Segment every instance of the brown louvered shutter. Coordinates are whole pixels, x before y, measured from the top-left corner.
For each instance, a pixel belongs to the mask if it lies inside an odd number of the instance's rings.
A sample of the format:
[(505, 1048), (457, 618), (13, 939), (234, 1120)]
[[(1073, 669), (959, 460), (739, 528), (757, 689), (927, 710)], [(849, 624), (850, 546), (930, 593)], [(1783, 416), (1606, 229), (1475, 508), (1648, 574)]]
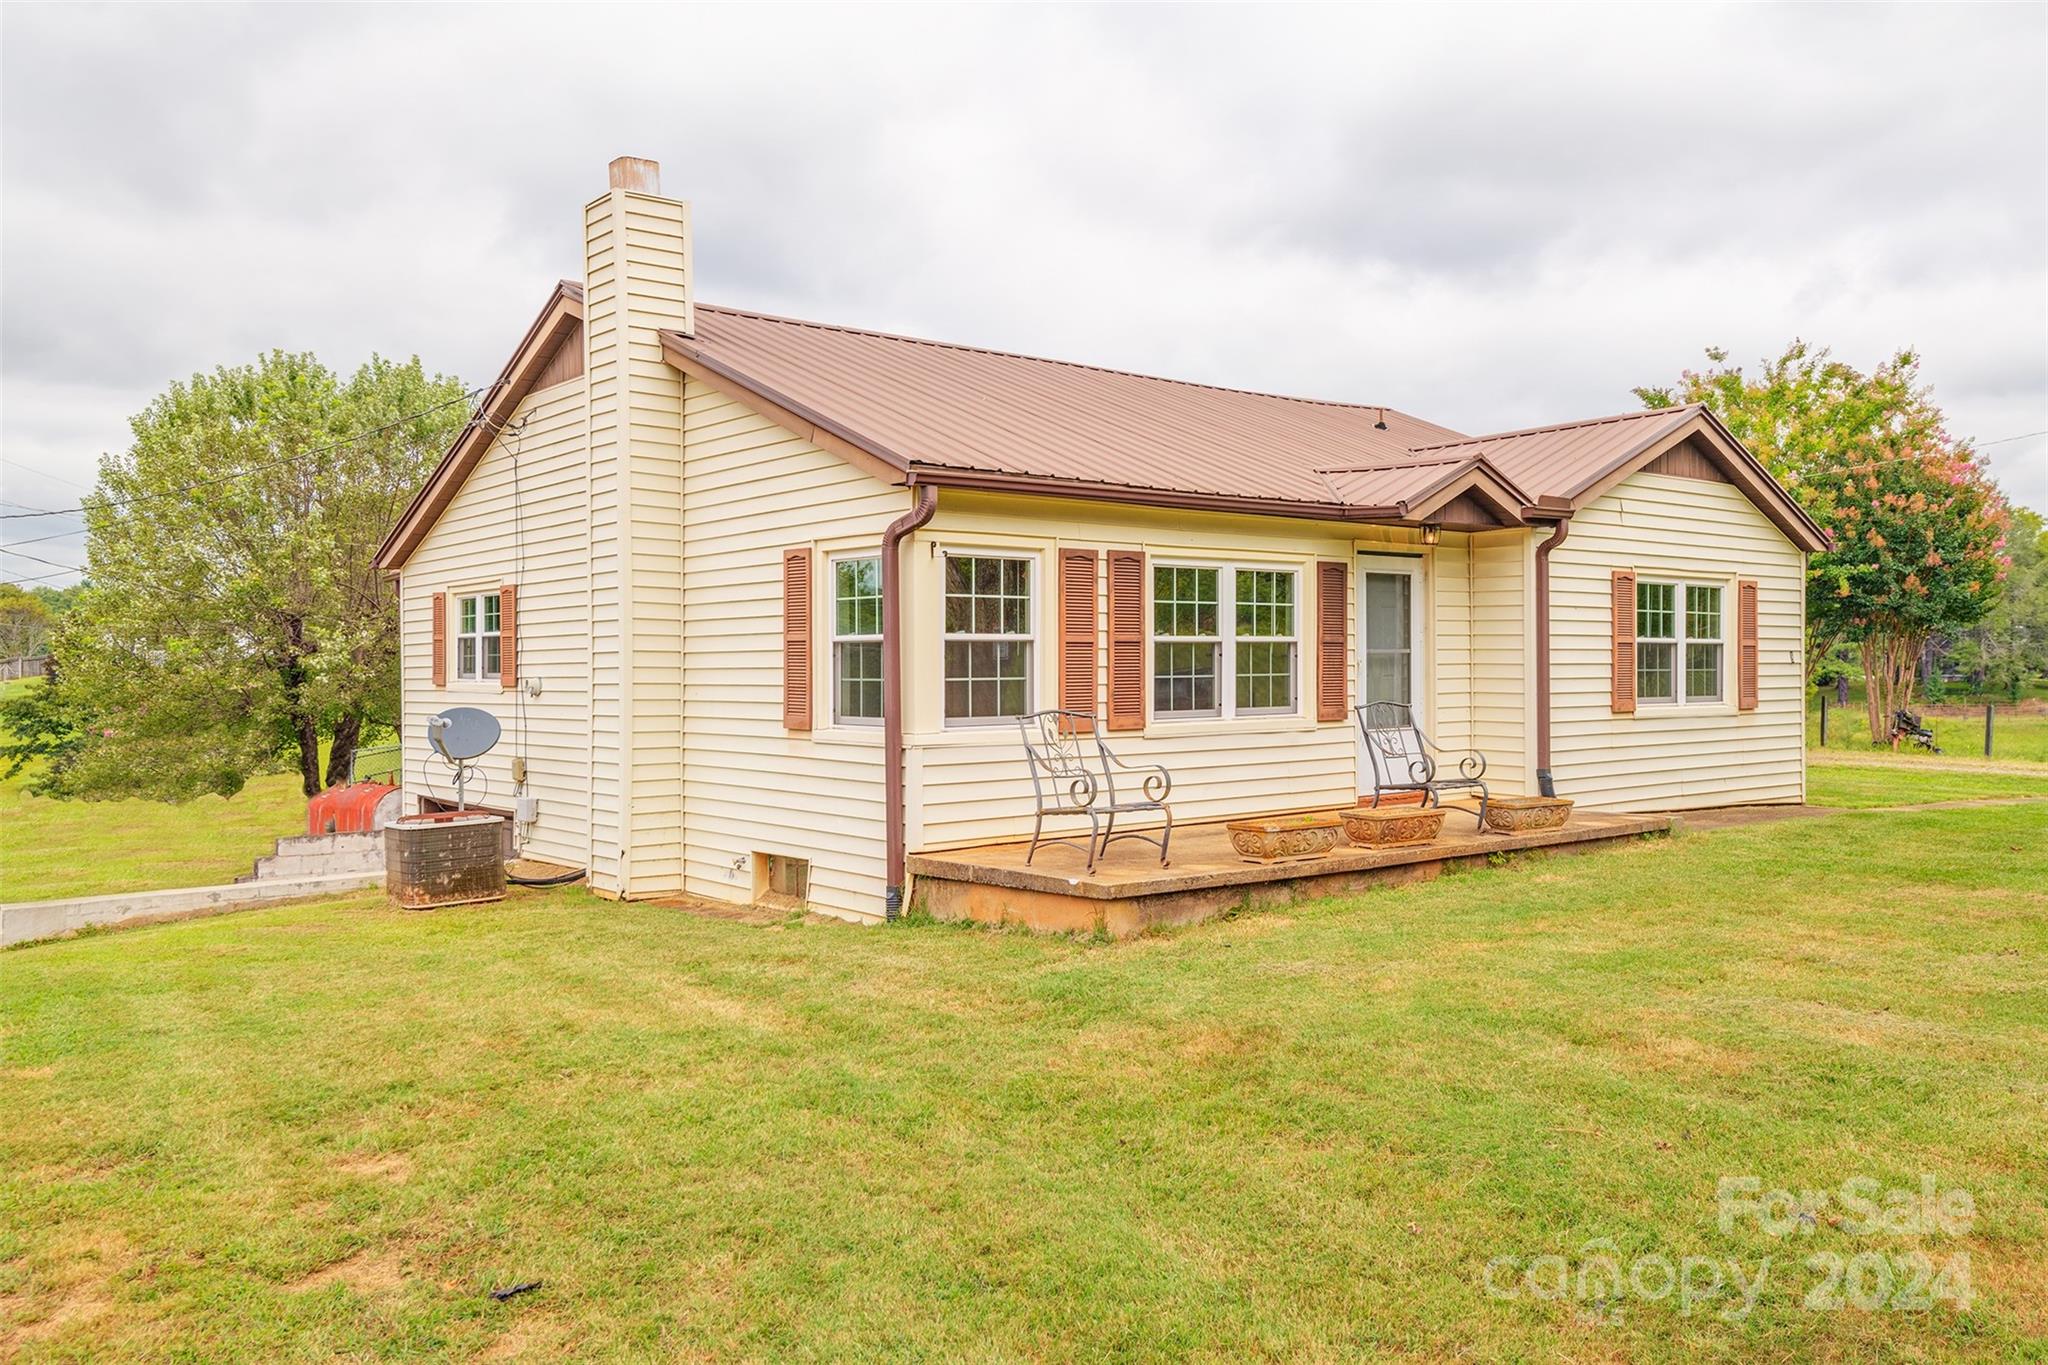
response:
[(445, 686), (447, 679), (447, 594), (438, 592), (431, 597), (431, 615), (432, 655), (430, 672), (432, 685), (439, 687)]
[(1340, 561), (1321, 561), (1317, 566), (1316, 634), (1317, 638), (1317, 718), (1319, 722), (1345, 721), (1347, 710), (1347, 659), (1348, 565)]
[(516, 585), (506, 584), (500, 586), (500, 673), (501, 689), (512, 690), (518, 686), (517, 663), (517, 636)]
[(809, 731), (812, 727), (812, 650), (813, 628), (811, 552), (807, 547), (785, 551), (783, 560), (783, 724), (790, 731)]
[(1737, 693), (1739, 710), (1753, 710), (1758, 704), (1759, 649), (1758, 644), (1758, 583), (1754, 580), (1737, 580), (1738, 678)]
[(1611, 579), (1612, 609), (1612, 655), (1611, 708), (1614, 713), (1633, 713), (1636, 709), (1636, 573), (1628, 570), (1614, 570)]
[(1145, 555), (1142, 551), (1112, 550), (1107, 552), (1108, 582), (1109, 666), (1107, 728), (1113, 731), (1142, 729), (1145, 723), (1144, 610)]
[[(1062, 549), (1059, 561), (1059, 709), (1096, 715), (1097, 709), (1097, 554), (1094, 550)], [(1083, 726), (1083, 734), (1093, 727)]]

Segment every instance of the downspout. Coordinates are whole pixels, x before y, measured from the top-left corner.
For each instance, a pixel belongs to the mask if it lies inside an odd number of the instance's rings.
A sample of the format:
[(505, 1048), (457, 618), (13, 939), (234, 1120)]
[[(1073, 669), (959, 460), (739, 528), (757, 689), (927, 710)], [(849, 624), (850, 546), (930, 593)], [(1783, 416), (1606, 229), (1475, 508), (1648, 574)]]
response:
[(885, 918), (893, 922), (902, 915), (906, 853), (905, 790), (905, 755), (903, 734), (902, 629), (900, 546), (902, 539), (928, 523), (936, 511), (937, 490), (930, 484), (916, 486), (916, 499), (910, 511), (887, 526), (882, 543), (882, 650), (885, 769), (885, 823), (886, 827)]
[(1540, 794), (1547, 797), (1556, 795), (1551, 766), (1551, 671), (1550, 552), (1565, 541), (1569, 527), (1569, 518), (1558, 520), (1553, 534), (1537, 545), (1535, 557), (1535, 640), (1537, 779)]

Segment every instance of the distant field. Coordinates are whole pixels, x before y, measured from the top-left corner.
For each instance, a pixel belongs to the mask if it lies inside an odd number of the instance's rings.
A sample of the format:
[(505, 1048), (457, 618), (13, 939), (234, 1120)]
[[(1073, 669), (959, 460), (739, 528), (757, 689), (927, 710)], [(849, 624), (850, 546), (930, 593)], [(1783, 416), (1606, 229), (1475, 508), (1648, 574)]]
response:
[[(254, 859), (270, 852), (276, 837), (304, 832), (306, 807), (296, 774), (278, 774), (255, 778), (234, 798), (204, 797), (181, 805), (138, 800), (85, 802), (49, 800), (27, 793), (30, 772), (0, 781), (0, 901), (23, 901), (226, 882), (249, 872)], [(5, 684), (6, 690), (43, 685), (39, 679)]]
[[(2048, 703), (2032, 694), (2018, 706), (2001, 698), (1990, 700), (1995, 707), (1992, 758), (2048, 763)], [(1984, 756), (1984, 700), (1951, 700), (1938, 704), (1917, 702), (1909, 709), (1925, 716), (1945, 755)], [(1860, 689), (1852, 689), (1852, 702), (1846, 709), (1829, 700), (1827, 750), (1871, 752), (1875, 747), (1871, 743)], [(1819, 749), (1820, 694), (1810, 691), (1807, 706), (1807, 742), (1810, 749)], [(1965, 710), (1963, 715), (1928, 714), (1945, 710)]]

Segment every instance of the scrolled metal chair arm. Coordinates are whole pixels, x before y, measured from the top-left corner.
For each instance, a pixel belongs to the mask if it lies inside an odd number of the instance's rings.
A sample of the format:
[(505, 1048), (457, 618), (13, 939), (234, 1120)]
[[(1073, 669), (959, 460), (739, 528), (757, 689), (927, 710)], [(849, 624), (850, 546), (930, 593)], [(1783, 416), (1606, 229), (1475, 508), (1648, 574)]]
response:
[(1468, 751), (1459, 761), (1458, 770), (1461, 777), (1470, 780), (1478, 780), (1483, 778), (1486, 768), (1486, 759), (1476, 751)]
[(1104, 753), (1116, 767), (1126, 771), (1146, 773), (1141, 787), (1147, 801), (1163, 802), (1171, 791), (1172, 781), (1170, 773), (1163, 765), (1149, 764), (1135, 764), (1126, 761), (1105, 747)]

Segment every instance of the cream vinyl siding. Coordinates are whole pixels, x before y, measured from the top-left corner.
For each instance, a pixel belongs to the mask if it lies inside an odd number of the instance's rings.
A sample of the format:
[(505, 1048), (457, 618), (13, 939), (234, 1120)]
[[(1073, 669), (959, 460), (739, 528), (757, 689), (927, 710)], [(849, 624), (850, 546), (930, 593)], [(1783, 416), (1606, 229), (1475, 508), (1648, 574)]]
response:
[[(404, 566), (400, 579), (403, 698), (404, 808), (415, 811), (420, 797), (455, 798), (448, 768), (426, 749), (426, 719), (451, 705), (475, 706), (497, 716), (505, 730), (500, 744), (479, 762), (486, 784), (470, 792), (472, 802), (510, 812), (512, 805), (511, 759), (523, 753), (528, 760), (528, 792), (538, 799), (538, 820), (527, 830), (526, 853), (569, 866), (583, 866), (588, 852), (587, 800), (590, 782), (589, 554), (582, 380), (575, 379), (532, 394), (523, 402)], [(540, 680), (540, 696), (502, 689), (497, 680), (457, 681), (452, 663), (455, 607), (450, 603), (448, 684), (432, 686), (432, 596), (441, 592), (495, 592), (505, 582), (519, 586), (516, 614), (519, 677)]]
[(658, 330), (689, 325), (688, 207), (678, 201), (617, 189), (585, 207), (585, 363), (589, 416), (589, 501), (591, 608), (586, 627), (592, 674), (592, 777), (588, 792), (592, 825), (588, 860), (594, 890), (633, 898), (674, 893), (682, 888), (681, 605), (681, 376), (663, 361)]
[[(1733, 486), (1716, 481), (1639, 472), (1574, 516), (1568, 540), (1552, 554), (1553, 768), (1558, 792), (1592, 808), (1658, 809), (1804, 800), (1803, 643), (1804, 555)], [(1610, 573), (1628, 567), (1644, 579), (1675, 579), (1723, 585), (1723, 702), (1679, 705), (1640, 703), (1633, 715), (1611, 713)], [(1736, 581), (1739, 577), (1758, 580), (1758, 707), (1748, 713), (1736, 709)]]
[[(937, 848), (1030, 835), (1032, 806), (1030, 781), (1015, 722), (948, 727), (942, 718), (940, 632), (943, 554), (949, 551), (1028, 556), (1034, 560), (1037, 624), (1033, 667), (1035, 708), (1055, 705), (1058, 638), (1053, 622), (1053, 580), (1060, 548), (1142, 549), (1149, 569), (1157, 561), (1234, 563), (1241, 567), (1297, 569), (1297, 715), (1209, 719), (1152, 719), (1144, 730), (1106, 734), (1113, 751), (1128, 761), (1165, 764), (1173, 774), (1172, 806), (1177, 820), (1194, 820), (1351, 804), (1357, 793), (1355, 723), (1315, 721), (1314, 563), (1329, 558), (1352, 564), (1345, 667), (1355, 701), (1357, 551), (1421, 551), (1416, 533), (1274, 518), (1237, 517), (947, 490), (931, 524), (917, 535), (905, 563), (906, 616), (913, 626), (905, 651), (908, 847)], [(1098, 698), (1107, 678), (1106, 557), (1099, 554), (1097, 624)], [(1442, 643), (1425, 633), (1425, 690)], [(1443, 555), (1444, 571), (1462, 575), (1462, 555)], [(1147, 705), (1150, 710), (1150, 615), (1147, 611)], [(1426, 572), (1425, 602), (1434, 589), (1435, 573)]]
[(1472, 622), (1471, 546), (1469, 536), (1446, 533), (1432, 552), (1426, 578), (1426, 598), (1430, 607), (1427, 630), (1434, 675), (1433, 686), (1427, 689), (1422, 719), (1431, 738), (1447, 748), (1461, 749), (1470, 745), (1473, 647)]
[(1472, 536), (1470, 546), (1470, 728), (1459, 744), (1476, 749), (1486, 758), (1489, 789), (1509, 795), (1532, 792), (1534, 724), (1533, 531), (1511, 530)]
[[(753, 854), (776, 852), (810, 860), (810, 908), (847, 917), (880, 919), (884, 894), (883, 752), (879, 725), (832, 727), (829, 558), (837, 553), (878, 552), (885, 526), (910, 509), (910, 495), (855, 469), (700, 382), (690, 379), (685, 388), (681, 604), (684, 672), (679, 733), (685, 756), (683, 826), (688, 830), (685, 887), (691, 894), (743, 902), (755, 896)], [(785, 549), (811, 547), (815, 604), (812, 733), (789, 733), (782, 724), (782, 556)]]

